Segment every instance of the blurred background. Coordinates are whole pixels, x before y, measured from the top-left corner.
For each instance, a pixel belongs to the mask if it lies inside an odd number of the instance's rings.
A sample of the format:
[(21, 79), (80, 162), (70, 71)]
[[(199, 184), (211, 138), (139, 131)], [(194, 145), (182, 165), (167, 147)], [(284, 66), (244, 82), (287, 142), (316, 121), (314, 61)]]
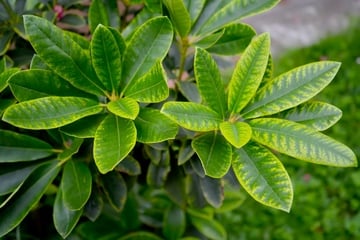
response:
[[(272, 41), (272, 53), (274, 57), (275, 75), (304, 64), (315, 61), (330, 60), (342, 62), (342, 66), (336, 77), (329, 86), (318, 95), (315, 99), (328, 102), (343, 110), (343, 118), (325, 133), (349, 146), (356, 154), (360, 160), (360, 9), (360, 0), (283, 0), (280, 4), (270, 11), (244, 20), (255, 28), (258, 33), (265, 32), (270, 32)], [(230, 239), (238, 240), (245, 239), (326, 239), (337, 240), (360, 239), (360, 170), (356, 168), (350, 168), (346, 169), (309, 164), (298, 160), (282, 157), (283, 162), (293, 182), (294, 190), (294, 200), (292, 209), (289, 214), (280, 211), (267, 208), (247, 197), (241, 207), (233, 212), (220, 215), (219, 217), (229, 231)]]

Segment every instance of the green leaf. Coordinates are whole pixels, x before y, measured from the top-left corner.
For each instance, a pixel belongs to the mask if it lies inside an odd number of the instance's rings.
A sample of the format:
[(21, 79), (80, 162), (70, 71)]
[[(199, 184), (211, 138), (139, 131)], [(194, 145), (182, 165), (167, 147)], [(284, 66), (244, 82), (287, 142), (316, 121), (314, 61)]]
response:
[(176, 84), (178, 88), (181, 93), (188, 101), (196, 103), (200, 103), (201, 101), (200, 93), (199, 92), (196, 83), (195, 83), (191, 81), (177, 81)]
[(217, 9), (215, 13), (211, 15), (202, 27), (197, 35), (209, 33), (217, 30), (228, 24), (239, 20), (245, 17), (248, 17), (265, 11), (275, 6), (281, 0), (257, 0), (253, 1), (241, 0), (234, 0), (230, 1), (227, 1), (227, 3)]
[(166, 237), (166, 239), (172, 240), (176, 240), (178, 239), (184, 234), (186, 226), (186, 218), (185, 213), (182, 209), (177, 206), (173, 205), (165, 211), (165, 212), (162, 231), (164, 236)]
[(84, 209), (83, 213), (89, 220), (93, 222), (97, 220), (102, 212), (104, 206), (104, 202), (102, 197), (104, 193), (99, 191), (101, 190), (95, 187), (92, 187), (92, 191), (89, 199), (84, 207)]
[(56, 96), (52, 97), (46, 97), (22, 102), (11, 106), (7, 108), (3, 116), (3, 120), (15, 126), (30, 129), (49, 129), (63, 126), (73, 122), (86, 116), (97, 114), (102, 111), (102, 108), (97, 101), (85, 98), (75, 97), (59, 97)]
[[(163, 187), (164, 184), (170, 171), (170, 165), (156, 165), (152, 162), (151, 162), (148, 169), (146, 177), (147, 184), (152, 187), (158, 188)], [(162, 161), (167, 161), (170, 159), (167, 159), (163, 158)]]
[(136, 232), (130, 233), (125, 236), (120, 238), (119, 240), (162, 240), (161, 238), (154, 234), (149, 232), (138, 231)]
[(238, 180), (244, 189), (257, 201), (265, 205), (285, 211), (289, 212), (292, 204), (293, 196), (293, 190), (291, 180), (286, 170), (278, 158), (269, 150), (259, 145), (249, 143), (241, 149), (235, 149), (233, 156), (232, 167)]
[(84, 163), (77, 160), (70, 160), (66, 162), (64, 167), (62, 179), (61, 184), (61, 188), (63, 196), (64, 205), (71, 210), (79, 210), (84, 207), (89, 198), (91, 193), (92, 183), (92, 178), (90, 170), (88, 166)]
[(217, 221), (214, 219), (210, 219), (197, 216), (191, 214), (190, 219), (192, 223), (198, 231), (208, 238), (208, 239), (217, 240), (227, 239), (227, 235), (226, 231), (222, 225)]
[(207, 133), (199, 136), (192, 141), (192, 147), (199, 157), (201, 161), (203, 167), (207, 176), (215, 178), (220, 178), (224, 176), (228, 171), (230, 167), (231, 163), (232, 153), (232, 148), (230, 144), (225, 140), (223, 136), (220, 135), (215, 132), (210, 132), (212, 133)]
[(220, 37), (221, 38), (225, 31), (225, 29), (222, 29), (203, 38), (197, 39), (198, 40), (194, 43), (192, 43), (198, 47), (208, 49), (206, 48), (211, 48), (215, 43), (219, 41)]
[(39, 69), (42, 70), (50, 70), (50, 69), (40, 57), (36, 54), (34, 54), (31, 60), (30, 65), (30, 69), (33, 70)]
[(145, 143), (155, 143), (160, 142), (171, 139), (174, 139), (178, 131), (178, 126), (172, 121), (158, 110), (149, 108), (141, 108), (139, 114), (135, 120), (135, 124), (137, 131), (137, 141)]
[(200, 48), (196, 48), (194, 64), (195, 77), (197, 82), (200, 94), (202, 98), (208, 106), (218, 113), (224, 119), (227, 111), (227, 105), (226, 101), (225, 90), (223, 82), (221, 78), (220, 72), (215, 61), (214, 61), (209, 53), (204, 50)]
[(53, 72), (47, 70), (33, 69), (19, 72), (13, 75), (9, 80), (9, 85), (13, 94), (18, 101), (25, 101), (33, 99), (51, 96), (69, 96), (88, 97), (92, 96), (76, 88)]
[(120, 85), (121, 79), (122, 66), (121, 57), (121, 53), (115, 38), (114, 38), (113, 34), (109, 29), (102, 25), (98, 25), (93, 34), (91, 43), (90, 47), (91, 51), (92, 62), (95, 71), (100, 80), (105, 87), (107, 91), (113, 94), (118, 93)]
[(142, 25), (137, 30), (129, 41), (123, 57), (122, 86), (123, 93), (125, 89), (134, 79), (137, 79), (145, 75), (156, 64), (164, 58), (168, 52), (173, 38), (173, 30), (170, 21), (165, 17), (156, 17), (147, 21)]
[(132, 98), (140, 102), (146, 102), (150, 103), (159, 102), (164, 100), (168, 97), (169, 93), (168, 84), (167, 86), (166, 77), (163, 68), (160, 62), (158, 62), (150, 69), (148, 73), (141, 77), (142, 78), (135, 79), (128, 85), (124, 93), (126, 97)]
[(57, 161), (52, 161), (51, 163), (43, 165), (34, 171), (25, 182), (20, 189), (9, 203), (0, 209), (0, 216), (7, 216), (0, 218), (0, 237), (4, 236), (15, 228), (26, 216), (31, 210), (37, 204), (41, 197), (45, 192), (48, 187), (55, 178), (59, 172), (60, 168)]
[(243, 111), (243, 118), (253, 118), (261, 116), (270, 115), (296, 106), (312, 98), (330, 83), (336, 74), (340, 67), (340, 62), (322, 61), (308, 64), (294, 69), (277, 77), (270, 81), (260, 89), (252, 101)]
[(136, 135), (137, 133), (134, 122), (130, 120), (120, 118), (113, 115), (108, 115), (103, 121), (98, 128), (95, 134), (94, 143), (94, 156), (95, 162), (100, 172), (104, 174), (112, 170), (128, 155), (135, 145), (136, 141)]
[(184, 1), (182, 0), (164, 0), (162, 1), (168, 10), (170, 15), (170, 17), (175, 28), (181, 37), (185, 37), (189, 33), (191, 26), (191, 22), (190, 15), (186, 8), (185, 9)]
[(8, 79), (14, 74), (20, 70), (21, 69), (15, 68), (11, 68), (4, 71), (5, 72), (0, 73), (0, 92), (2, 92), (8, 85)]
[(104, 24), (102, 25), (108, 26), (110, 25), (108, 13), (106, 8), (105, 5), (102, 0), (92, 0), (89, 10), (89, 22), (90, 32), (94, 33), (96, 28), (99, 24)]
[(229, 122), (224, 122), (220, 124), (220, 130), (223, 135), (227, 141), (237, 148), (240, 148), (246, 144), (251, 138), (251, 132), (252, 134), (251, 127), (245, 122), (237, 122), (233, 123)]
[(57, 74), (68, 81), (74, 86), (86, 92), (96, 95), (104, 95), (105, 91), (104, 87), (97, 77), (95, 72), (92, 66), (89, 52), (76, 43), (71, 37), (62, 30), (43, 18), (30, 15), (24, 15), (24, 21), (25, 27), (28, 38), (36, 52), (45, 63)]
[(119, 31), (115, 28), (111, 27), (107, 27), (107, 28), (112, 34), (115, 39), (116, 43), (118, 46), (118, 48), (121, 54), (123, 54), (125, 51), (126, 47), (126, 43)]
[(85, 50), (89, 50), (90, 44), (89, 40), (85, 37), (76, 32), (68, 31), (64, 31), (64, 33), (74, 40), (79, 46)]
[(101, 177), (104, 190), (106, 196), (108, 200), (111, 205), (115, 210), (121, 212), (124, 207), (127, 197), (127, 187), (125, 182), (121, 174), (117, 172), (113, 171), (101, 176)]
[(2, 167), (0, 175), (0, 196), (2, 196), (10, 193), (17, 190), (19, 186), (21, 186), (30, 174), (39, 166), (38, 164), (34, 164), (28, 165), (23, 164), (22, 166), (7, 167), (3, 166)]
[(204, 7), (206, 2), (206, 0), (184, 0), (184, 4), (186, 9), (188, 10), (190, 15), (191, 21), (193, 23), (196, 21)]
[(246, 24), (240, 23), (235, 23), (225, 27), (223, 33), (216, 43), (205, 50), (214, 53), (221, 55), (232, 55), (243, 52), (249, 44), (251, 40), (256, 34), (255, 30), (250, 26)]
[(5, 130), (0, 130), (0, 162), (12, 162), (31, 161), (44, 158), (54, 154), (53, 148), (48, 143), (31, 136), (26, 135)]
[(357, 162), (355, 154), (346, 146), (321, 133), (316, 131), (312, 128), (293, 122), (286, 120), (272, 118), (252, 119), (249, 123), (252, 128), (252, 139), (277, 151), (298, 159), (318, 164), (341, 167), (353, 167), (357, 166)]
[(116, 166), (115, 170), (120, 172), (125, 173), (130, 176), (136, 176), (141, 174), (141, 168), (140, 164), (136, 159), (129, 155), (125, 158)]
[(53, 211), (53, 217), (54, 225), (58, 233), (65, 239), (72, 231), (75, 227), (79, 220), (83, 212), (83, 209), (77, 210), (72, 210), (67, 207), (63, 199), (63, 194), (61, 188), (59, 188), (58, 192), (57, 192), (54, 204)]
[(199, 131), (210, 131), (218, 129), (219, 125), (222, 121), (221, 115), (216, 112), (208, 107), (199, 104), (188, 102), (166, 102), (163, 106), (161, 112), (167, 116), (182, 127), (186, 128), (190, 130)]
[(282, 114), (281, 114), (283, 118), (300, 123), (313, 128), (319, 131), (323, 131), (334, 125), (342, 116), (342, 111), (338, 108), (330, 104), (321, 102), (308, 102), (310, 103), (305, 103), (295, 108), (289, 110)]
[(107, 108), (110, 112), (120, 117), (121, 117), (134, 120), (137, 116), (139, 112), (139, 105), (134, 99), (130, 98), (122, 98), (115, 101), (108, 103)]
[(78, 152), (84, 140), (85, 139), (80, 138), (76, 138), (68, 136), (65, 137), (67, 137), (65, 144), (64, 142), (65, 147), (63, 151), (59, 154), (58, 155), (58, 160), (63, 161), (67, 160), (72, 157), (72, 156)]
[(270, 38), (269, 34), (265, 33), (265, 34), (260, 35), (253, 40), (245, 51), (241, 58), (238, 62), (235, 69), (229, 84), (228, 104), (229, 110), (233, 113), (239, 113), (248, 103), (252, 99), (256, 92), (260, 84), (264, 74), (267, 65), (270, 49)]
[(97, 128), (107, 115), (108, 114), (95, 114), (97, 115), (93, 115), (86, 117), (82, 118), (73, 123), (67, 125), (60, 128), (60, 131), (70, 136), (71, 136), (79, 138), (94, 138)]
[(0, 99), (0, 117), (1, 117), (4, 111), (10, 106), (16, 103), (16, 100), (14, 99)]
[(208, 203), (212, 206), (216, 208), (218, 208), (221, 206), (224, 199), (224, 195), (223, 186), (221, 179), (217, 179), (208, 177), (205, 177), (200, 179), (200, 186), (202, 190), (204, 196)]

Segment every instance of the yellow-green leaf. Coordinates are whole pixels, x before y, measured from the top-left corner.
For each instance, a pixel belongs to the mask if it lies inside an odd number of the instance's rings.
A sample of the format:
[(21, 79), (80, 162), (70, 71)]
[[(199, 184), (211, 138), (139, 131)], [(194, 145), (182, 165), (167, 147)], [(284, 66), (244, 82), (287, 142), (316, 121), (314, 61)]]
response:
[(139, 112), (139, 105), (134, 99), (128, 98), (122, 98), (115, 101), (108, 103), (107, 107), (109, 111), (118, 116), (121, 117), (134, 120), (137, 116)]
[(246, 144), (251, 138), (251, 128), (247, 123), (243, 122), (237, 122), (233, 123), (229, 122), (224, 122), (220, 124), (220, 130), (223, 135), (227, 141), (237, 148), (240, 148)]

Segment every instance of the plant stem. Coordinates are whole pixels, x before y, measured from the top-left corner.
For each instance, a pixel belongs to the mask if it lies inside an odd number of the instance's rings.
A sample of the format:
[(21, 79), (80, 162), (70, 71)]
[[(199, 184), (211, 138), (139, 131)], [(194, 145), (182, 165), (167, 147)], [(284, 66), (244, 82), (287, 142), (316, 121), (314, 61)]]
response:
[(180, 43), (180, 62), (179, 71), (177, 79), (177, 81), (181, 81), (182, 76), (185, 68), (185, 60), (186, 62), (187, 53), (189, 46), (189, 42), (187, 37), (185, 38), (181, 38)]

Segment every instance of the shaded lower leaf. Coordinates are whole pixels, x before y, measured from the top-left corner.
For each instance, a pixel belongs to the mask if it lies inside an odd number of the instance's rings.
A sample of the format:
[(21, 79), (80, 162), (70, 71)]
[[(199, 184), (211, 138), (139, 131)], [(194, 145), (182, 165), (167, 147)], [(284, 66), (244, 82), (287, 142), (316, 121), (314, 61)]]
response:
[(97, 115), (93, 115), (86, 117), (82, 118), (73, 123), (67, 125), (60, 128), (60, 131), (70, 136), (76, 137), (79, 138), (94, 138), (96, 131), (100, 124), (104, 119), (107, 115), (108, 114), (95, 114)]
[(210, 219), (199, 217), (200, 216), (191, 215), (190, 218), (192, 223), (198, 231), (208, 238), (210, 239), (217, 240), (227, 239), (227, 234), (224, 228), (219, 222), (214, 219), (208, 220)]
[(310, 102), (301, 105), (295, 108), (289, 110), (282, 114), (281, 115), (283, 118), (300, 123), (313, 128), (319, 131), (323, 131), (327, 129), (336, 123), (340, 119), (342, 115), (342, 111), (338, 108), (330, 104), (321, 102)]
[(223, 185), (221, 181), (221, 179), (217, 179), (211, 178), (206, 176), (206, 177), (200, 179), (200, 186), (202, 190), (204, 196), (208, 203), (212, 206), (216, 208), (218, 208), (221, 206), (224, 199), (224, 192)]
[(0, 162), (12, 162), (27, 161), (31, 161), (47, 157), (54, 153), (52, 146), (48, 144), (48, 143), (34, 137), (6, 130), (0, 130)]
[(233, 123), (229, 122), (224, 122), (220, 124), (220, 130), (223, 135), (227, 141), (237, 148), (240, 148), (246, 144), (251, 138), (251, 128), (247, 123), (243, 122), (237, 122)]
[(113, 171), (106, 174), (101, 177), (102, 181), (102, 185), (104, 189), (105, 195), (107, 198), (112, 207), (117, 211), (121, 211), (124, 207), (127, 196), (127, 187), (125, 182), (121, 174), (117, 172)]
[(11, 69), (6, 69), (4, 72), (0, 73), (0, 92), (2, 92), (8, 85), (8, 79), (13, 75), (18, 72), (19, 72), (20, 69), (16, 68), (9, 68)]
[(136, 176), (141, 174), (141, 168), (140, 164), (136, 159), (129, 155), (130, 156), (125, 157), (116, 167), (115, 170), (121, 172), (125, 173), (131, 176)]
[(89, 199), (84, 207), (84, 215), (93, 222), (98, 219), (98, 218), (102, 212), (104, 204), (102, 197), (102, 191), (100, 194), (100, 190), (95, 187), (92, 187), (92, 191)]
[(65, 147), (62, 152), (58, 154), (58, 159), (61, 160), (67, 160), (72, 157), (72, 156), (78, 152), (84, 140), (85, 139), (79, 138), (75, 138), (67, 136), (67, 137), (66, 141), (64, 138), (64, 145)]
[(220, 178), (224, 176), (228, 171), (230, 167), (231, 163), (232, 153), (232, 148), (230, 144), (225, 140), (223, 136), (220, 135), (215, 132), (210, 132), (212, 133), (207, 133), (196, 138), (192, 142), (192, 146), (200, 159), (206, 175), (215, 178)]
[(161, 112), (167, 116), (181, 126), (187, 129), (195, 131), (209, 131), (216, 130), (219, 126), (222, 121), (221, 115), (218, 114), (218, 113), (206, 106), (190, 102), (168, 102), (163, 105)]
[(283, 165), (277, 157), (267, 149), (258, 145), (250, 143), (245, 146), (241, 149), (235, 149), (233, 156), (232, 167), (237, 178), (243, 187), (254, 199), (263, 204), (275, 208), (280, 209), (289, 213), (292, 204), (293, 196), (293, 190), (291, 180)]
[(78, 222), (82, 214), (83, 210), (84, 209), (76, 210), (70, 210), (66, 205), (63, 199), (63, 195), (60, 187), (59, 189), (56, 196), (53, 209), (53, 217), (54, 225), (58, 233), (65, 239), (72, 231)]
[(254, 119), (249, 122), (253, 132), (252, 139), (277, 151), (301, 160), (319, 164), (342, 167), (353, 167), (357, 166), (357, 162), (356, 157), (352, 150), (343, 144), (311, 128), (304, 125), (286, 120), (271, 118), (265, 118), (263, 119)]
[(170, 171), (170, 166), (168, 165), (156, 165), (152, 162), (151, 162), (148, 169), (146, 177), (147, 183), (148, 185), (156, 187), (161, 187), (163, 186), (168, 175)]
[(119, 240), (162, 240), (161, 238), (154, 234), (149, 232), (138, 231), (138, 232), (131, 233), (126, 235), (126, 236), (119, 238)]
[(171, 200), (177, 204), (182, 207), (185, 207), (187, 202), (187, 194), (186, 189), (187, 185), (186, 183), (186, 179), (184, 175), (181, 171), (181, 169), (172, 169), (165, 182), (164, 188), (166, 191), (168, 196)]
[(100, 172), (104, 174), (114, 169), (116, 165), (128, 155), (135, 145), (137, 132), (133, 121), (126, 119), (120, 118), (116, 116), (112, 115), (108, 115), (99, 126), (95, 134), (94, 143), (94, 156), (95, 162)]
[(45, 192), (48, 187), (55, 178), (59, 172), (60, 168), (57, 161), (52, 161), (51, 163), (43, 165), (34, 171), (25, 182), (20, 189), (9, 203), (0, 209), (0, 216), (7, 216), (0, 218), (0, 237), (2, 237), (8, 233), (16, 227), (26, 216), (36, 204), (40, 199)]
[(166, 238), (167, 239), (172, 240), (176, 240), (178, 239), (184, 234), (186, 226), (186, 218), (184, 210), (175, 205), (173, 205), (165, 211), (163, 226), (162, 230), (163, 234)]
[(162, 114), (159, 110), (150, 108), (141, 108), (139, 113), (137, 117), (134, 122), (137, 130), (137, 141), (145, 143), (155, 143), (164, 141), (170, 139), (174, 139), (178, 131), (178, 126), (166, 116)]
[(90, 196), (91, 192), (92, 182), (92, 178), (90, 170), (88, 166), (84, 163), (77, 160), (68, 160), (64, 167), (61, 185), (63, 196), (63, 200), (65, 205), (71, 210), (78, 210), (84, 207)]
[(96, 114), (102, 111), (103, 108), (100, 106), (98, 102), (91, 99), (76, 97), (61, 97), (54, 96), (50, 97), (46, 97), (22, 102), (11, 106), (7, 108), (3, 116), (3, 120), (15, 126), (30, 129), (49, 129), (63, 126), (76, 121), (77, 120), (87, 116)]
[(0, 117), (1, 117), (4, 111), (10, 106), (16, 103), (16, 100), (14, 99), (0, 99)]

